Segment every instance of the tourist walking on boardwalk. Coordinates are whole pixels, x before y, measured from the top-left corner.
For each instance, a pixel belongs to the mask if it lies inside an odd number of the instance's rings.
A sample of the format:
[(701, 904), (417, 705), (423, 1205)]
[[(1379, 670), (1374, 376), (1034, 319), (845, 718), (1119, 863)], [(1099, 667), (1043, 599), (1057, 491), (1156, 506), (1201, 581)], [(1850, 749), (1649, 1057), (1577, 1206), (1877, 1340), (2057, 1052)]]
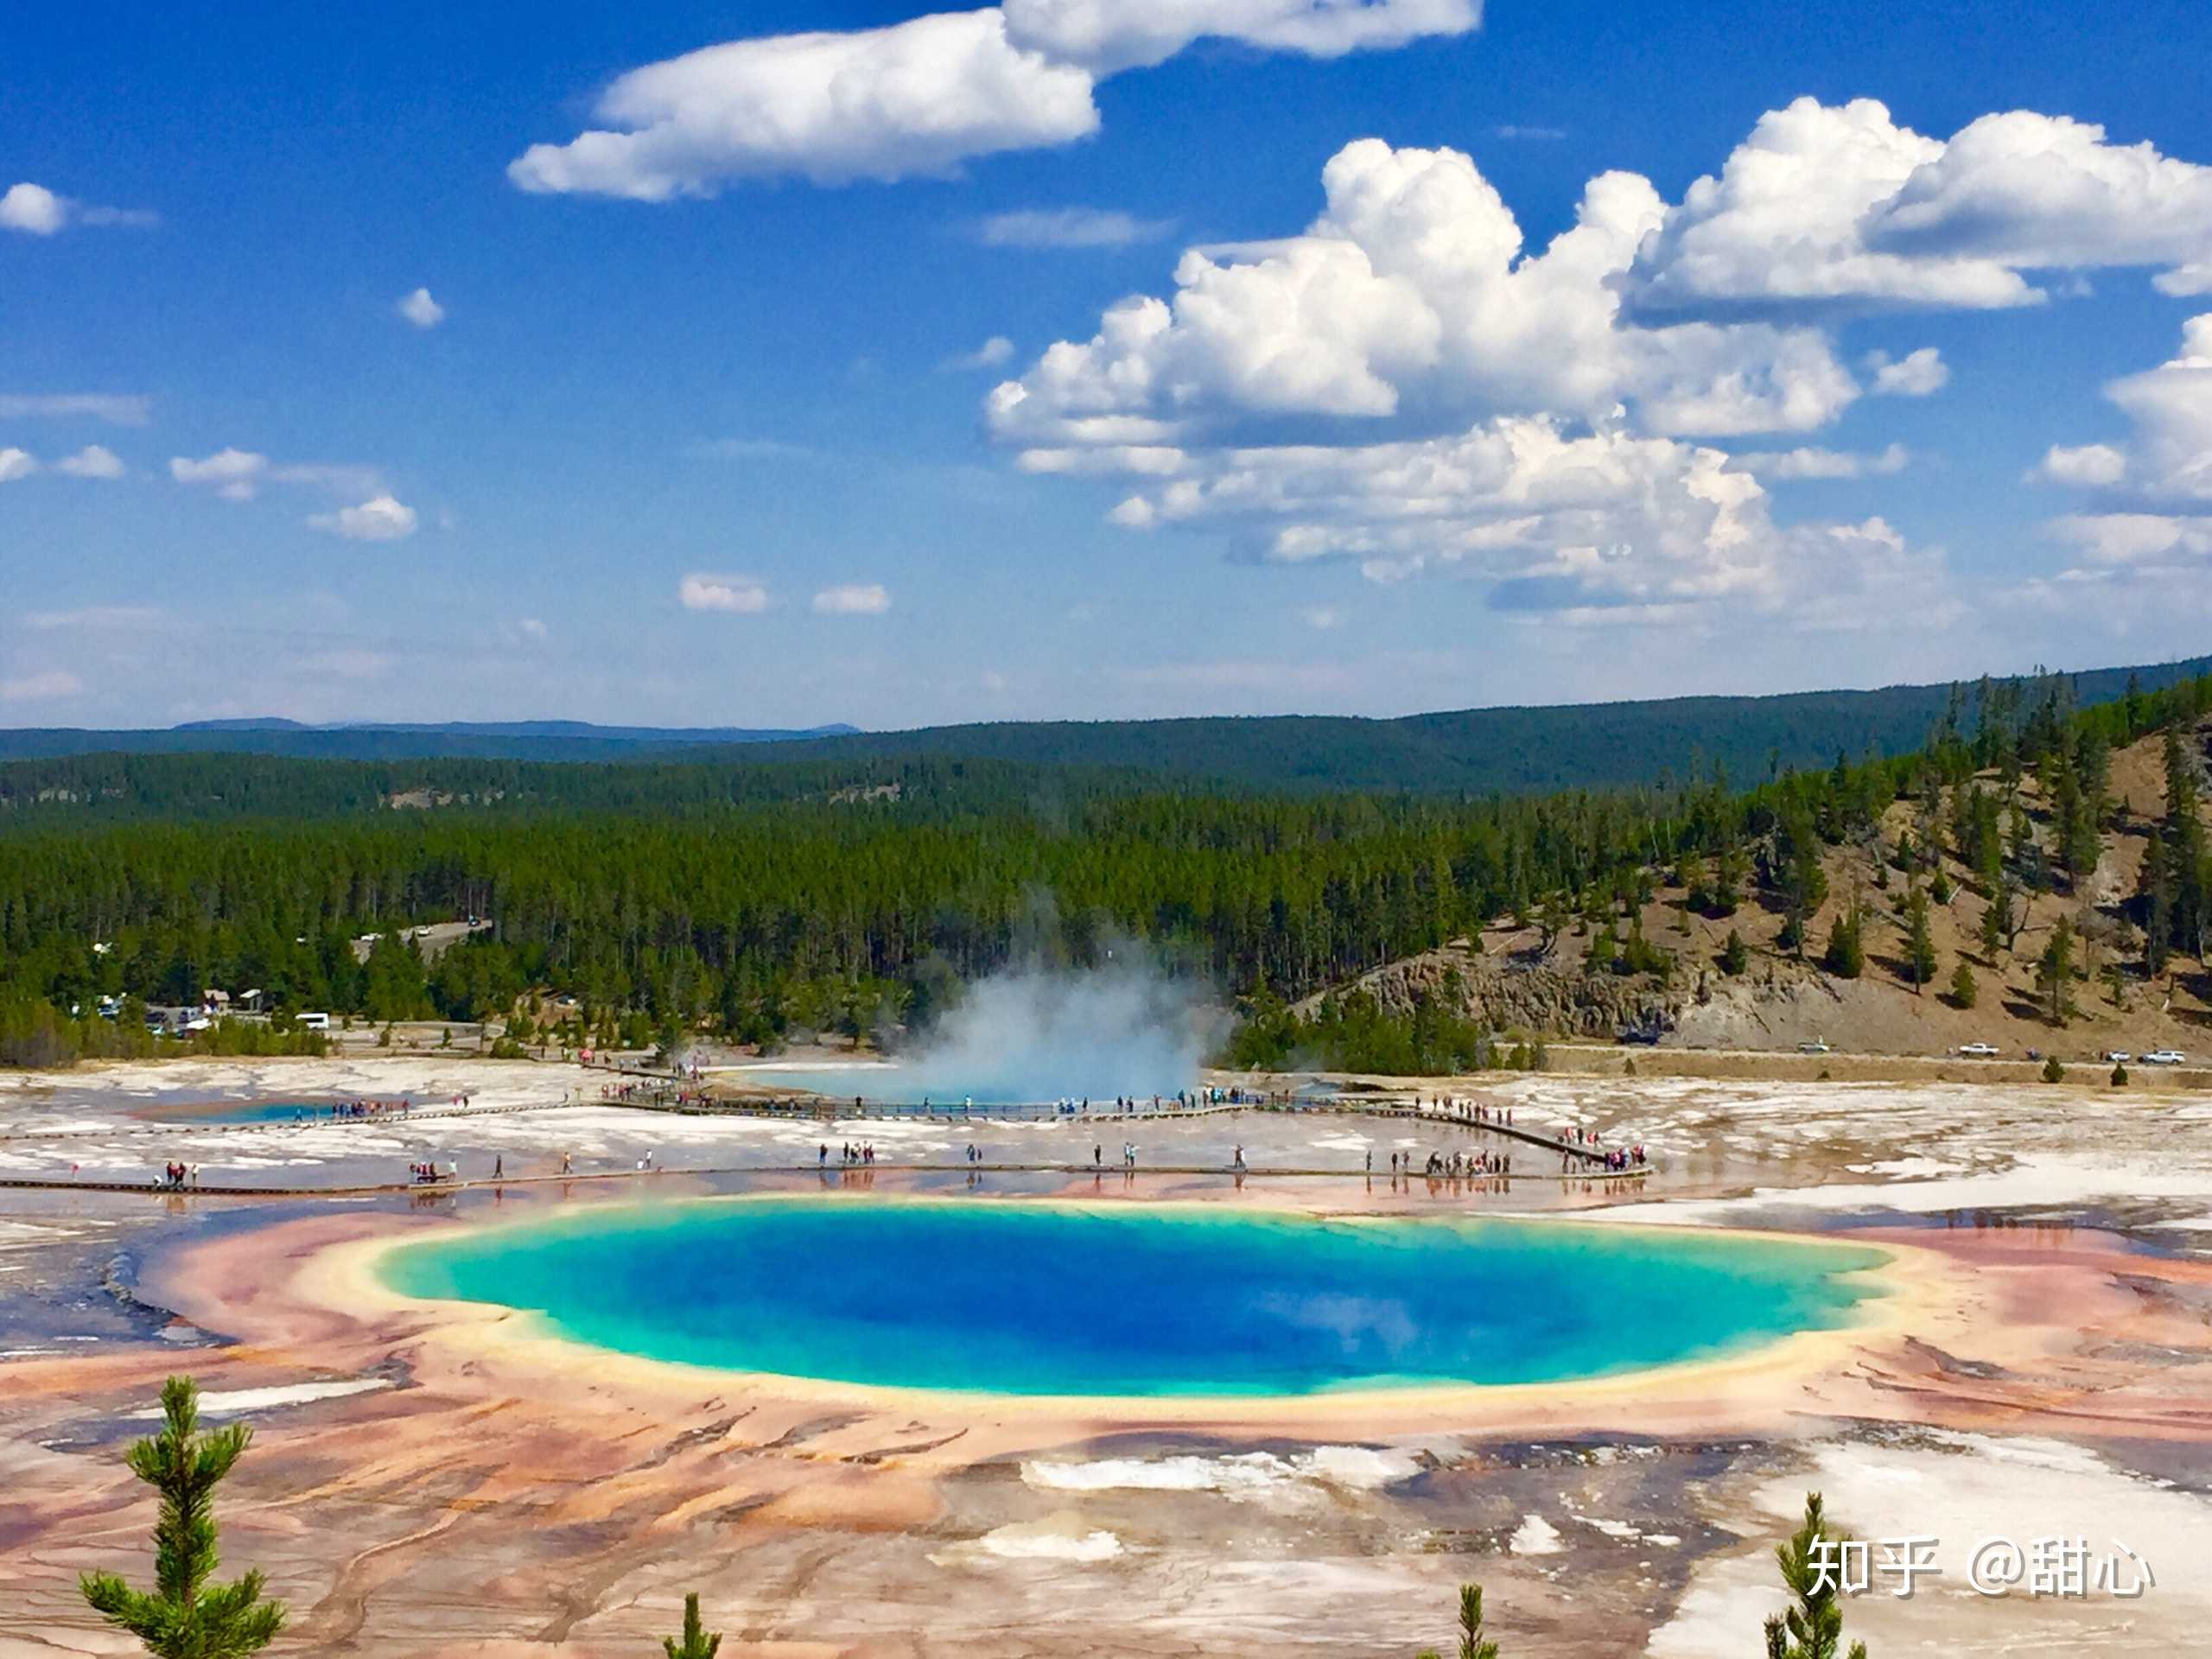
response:
[(504, 1164), (503, 1154), (497, 1154), (495, 1157), (494, 1180), (502, 1179)]

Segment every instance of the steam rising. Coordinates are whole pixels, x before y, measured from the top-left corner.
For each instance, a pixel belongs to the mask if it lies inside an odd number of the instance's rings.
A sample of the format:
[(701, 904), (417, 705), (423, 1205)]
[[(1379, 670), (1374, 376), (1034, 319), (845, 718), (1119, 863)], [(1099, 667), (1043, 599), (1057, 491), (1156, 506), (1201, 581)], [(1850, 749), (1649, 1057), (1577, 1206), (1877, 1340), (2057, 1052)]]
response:
[(939, 1020), (918, 1052), (901, 1065), (900, 1093), (906, 1097), (1033, 1103), (1069, 1098), (1167, 1096), (1192, 1086), (1222, 1023), (1222, 1013), (1199, 985), (1170, 979), (1147, 965), (1116, 962), (1089, 970), (1032, 969), (981, 981)]

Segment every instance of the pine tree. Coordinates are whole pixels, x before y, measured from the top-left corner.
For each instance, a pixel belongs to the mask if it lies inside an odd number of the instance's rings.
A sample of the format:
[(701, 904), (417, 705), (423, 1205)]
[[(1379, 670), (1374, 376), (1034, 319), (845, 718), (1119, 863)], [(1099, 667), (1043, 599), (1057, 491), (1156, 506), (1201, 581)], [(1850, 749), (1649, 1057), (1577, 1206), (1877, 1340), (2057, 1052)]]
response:
[[(1804, 1523), (1788, 1542), (1777, 1548), (1777, 1563), (1794, 1604), (1783, 1613), (1770, 1617), (1764, 1627), (1767, 1659), (1835, 1659), (1841, 1650), (1843, 1621), (1837, 1567), (1846, 1535), (1827, 1530), (1821, 1494), (1808, 1495)], [(1847, 1659), (1867, 1659), (1865, 1643), (1853, 1643)]]
[(1962, 1009), (1973, 1009), (1978, 1000), (1978, 984), (1969, 964), (1962, 959), (1957, 964), (1951, 980), (1950, 997), (1955, 1005)]
[[(1484, 1631), (1483, 1592), (1479, 1586), (1470, 1584), (1460, 1586), (1459, 1627), (1460, 1631), (1456, 1659), (1497, 1659), (1500, 1649), (1496, 1641), (1486, 1638)], [(1419, 1659), (1440, 1659), (1435, 1649), (1426, 1649)]]
[(2063, 1026), (2072, 1008), (2070, 990), (2074, 970), (2074, 935), (2071, 924), (2063, 917), (2056, 925), (2038, 967), (2038, 987), (2046, 999), (2050, 1023)]
[(1732, 977), (1740, 976), (1750, 964), (1748, 949), (1738, 931), (1732, 927), (1718, 961), (1724, 973)]
[(687, 1593), (682, 1637), (663, 1637), (667, 1659), (715, 1659), (723, 1637), (720, 1632), (709, 1633), (703, 1630), (699, 1607), (699, 1595), (696, 1592)]
[(284, 1605), (261, 1600), (264, 1575), (253, 1570), (231, 1584), (208, 1586), (207, 1580), (219, 1563), (218, 1529), (212, 1510), (212, 1494), (250, 1444), (252, 1431), (242, 1422), (202, 1434), (197, 1432), (197, 1385), (188, 1376), (171, 1376), (162, 1389), (163, 1429), (157, 1436), (134, 1443), (126, 1457), (130, 1471), (161, 1493), (156, 1534), (156, 1590), (137, 1592), (112, 1573), (87, 1573), (80, 1580), (81, 1594), (95, 1611), (138, 1637), (148, 1651), (162, 1659), (240, 1659), (265, 1647), (284, 1626)]
[(1982, 961), (1993, 963), (2011, 942), (2011, 931), (2013, 927), (2013, 898), (2000, 878), (1982, 912)]
[(2146, 976), (2153, 980), (2164, 972), (2171, 948), (2175, 896), (2164, 835), (2153, 834), (2147, 842), (2139, 882), (2139, 894), (2145, 905), (2145, 955)]
[(1916, 995), (1919, 995), (1937, 972), (1938, 963), (1930, 929), (1929, 899), (1925, 892), (1916, 887), (1909, 899), (1907, 908), (1908, 936), (1906, 950), (1907, 963)]
[(1834, 921), (1822, 964), (1827, 971), (1839, 977), (1855, 980), (1863, 973), (1864, 963), (1861, 912), (1856, 902), (1846, 906)]

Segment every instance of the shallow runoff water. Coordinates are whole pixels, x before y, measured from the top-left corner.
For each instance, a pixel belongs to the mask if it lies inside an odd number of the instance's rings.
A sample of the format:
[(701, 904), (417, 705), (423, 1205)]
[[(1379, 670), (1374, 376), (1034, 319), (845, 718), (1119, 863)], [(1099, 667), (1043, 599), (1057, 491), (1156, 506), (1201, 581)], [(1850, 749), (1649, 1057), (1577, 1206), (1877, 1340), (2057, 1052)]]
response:
[(385, 1281), (405, 1295), (499, 1304), (541, 1314), (553, 1334), (628, 1354), (718, 1368), (876, 1385), (1024, 1395), (1280, 1397), (1360, 1388), (1539, 1382), (1599, 1376), (1736, 1352), (1791, 1332), (1849, 1324), (1883, 1253), (1857, 1247), (1592, 1224), (1514, 1220), (1320, 1220), (1236, 1208), (868, 1198), (681, 1200), (495, 1227), (402, 1247), (385, 1259)]

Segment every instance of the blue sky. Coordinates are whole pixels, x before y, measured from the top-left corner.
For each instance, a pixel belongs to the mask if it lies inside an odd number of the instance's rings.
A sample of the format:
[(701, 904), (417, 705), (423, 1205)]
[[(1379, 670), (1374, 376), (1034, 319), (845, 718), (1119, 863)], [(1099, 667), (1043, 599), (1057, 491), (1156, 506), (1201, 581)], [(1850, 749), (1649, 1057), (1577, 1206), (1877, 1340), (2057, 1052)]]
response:
[(0, 723), (113, 725), (268, 712), (308, 719), (525, 718), (758, 724), (1414, 709), (1880, 683), (2188, 654), (2212, 633), (2212, 320), (2211, 162), (2202, 5), (1914, 4), (1828, 10), (1409, 0), (1016, 0), (1003, 10), (923, 14), (884, 5), (581, 6), (390, 5), (370, 16), (206, 6), (42, 8), (12, 28), (0, 93)]

